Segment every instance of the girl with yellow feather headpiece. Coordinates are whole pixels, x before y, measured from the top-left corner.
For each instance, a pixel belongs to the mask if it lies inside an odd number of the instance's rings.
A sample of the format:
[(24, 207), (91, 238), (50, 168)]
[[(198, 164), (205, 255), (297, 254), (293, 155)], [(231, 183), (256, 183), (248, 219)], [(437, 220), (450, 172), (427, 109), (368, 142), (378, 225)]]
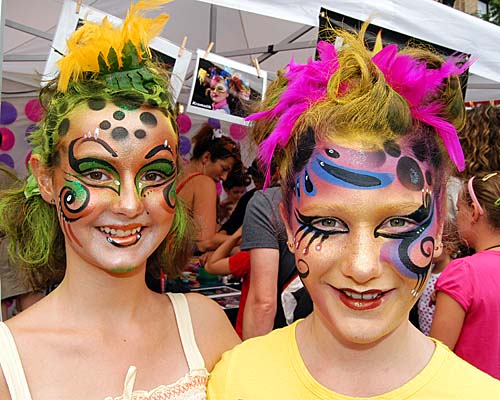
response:
[(169, 89), (169, 75), (152, 59), (147, 43), (160, 33), (169, 16), (162, 14), (155, 18), (145, 18), (144, 12), (162, 7), (166, 0), (149, 0), (132, 5), (122, 26), (115, 27), (105, 19), (99, 24), (87, 22), (69, 38), (67, 54), (59, 61), (60, 77), (42, 89), (40, 97), (47, 112), (30, 139), (34, 147), (30, 162), (31, 174), (15, 188), (0, 194), (0, 228), (10, 239), (9, 255), (16, 265), (20, 265), (34, 288), (46, 289), (56, 284), (57, 288), (35, 305), (0, 326), (0, 398), (16, 400), (63, 399), (205, 399), (207, 375), (223, 352), (234, 345), (238, 339), (221, 308), (203, 296), (176, 294), (160, 295), (147, 288), (144, 274), (159, 275), (162, 270), (169, 278), (178, 275), (190, 248), (191, 221), (175, 194), (175, 183), (179, 168), (178, 136)]

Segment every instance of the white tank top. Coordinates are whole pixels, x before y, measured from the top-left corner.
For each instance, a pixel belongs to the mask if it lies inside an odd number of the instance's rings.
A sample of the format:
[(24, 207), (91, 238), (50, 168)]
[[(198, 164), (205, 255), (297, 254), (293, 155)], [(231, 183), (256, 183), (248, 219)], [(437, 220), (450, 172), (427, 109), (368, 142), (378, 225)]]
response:
[[(206, 399), (206, 386), (208, 378), (208, 372), (205, 367), (205, 363), (196, 343), (187, 300), (183, 294), (167, 293), (172, 303), (185, 356), (190, 370), (182, 377), (172, 384), (162, 385), (149, 391), (139, 390), (133, 391), (136, 374), (136, 366), (130, 366), (125, 379), (123, 394), (117, 397), (108, 396), (103, 400), (146, 400), (150, 399), (159, 400), (167, 399), (172, 400), (199, 400)], [(12, 400), (32, 400), (25, 374), (14, 339), (8, 327), (0, 321), (0, 366), (3, 372), (9, 391)]]

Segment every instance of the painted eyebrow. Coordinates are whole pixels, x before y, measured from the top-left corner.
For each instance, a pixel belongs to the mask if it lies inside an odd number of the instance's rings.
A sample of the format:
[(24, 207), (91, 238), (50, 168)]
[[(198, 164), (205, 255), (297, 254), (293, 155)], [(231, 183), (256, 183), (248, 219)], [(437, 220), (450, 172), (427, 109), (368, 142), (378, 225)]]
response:
[[(101, 139), (99, 138), (96, 139), (92, 138), (84, 138), (82, 143), (90, 141), (99, 143), (112, 157), (118, 157), (118, 154), (112, 149), (110, 145)], [(70, 144), (71, 150), (73, 147), (77, 140), (75, 140)]]
[(165, 150), (171, 153), (172, 157), (174, 155), (170, 146), (169, 147), (168, 143), (166, 147), (165, 144), (161, 144), (161, 145), (156, 146), (146, 154), (145, 159), (149, 159), (161, 151)]

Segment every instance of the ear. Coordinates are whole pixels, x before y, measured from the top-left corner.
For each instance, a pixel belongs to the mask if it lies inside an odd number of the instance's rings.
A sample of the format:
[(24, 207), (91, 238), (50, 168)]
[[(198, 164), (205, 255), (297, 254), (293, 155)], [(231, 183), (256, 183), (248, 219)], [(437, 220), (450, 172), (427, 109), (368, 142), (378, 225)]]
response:
[(443, 232), (444, 226), (441, 226), (441, 227), (438, 232), (435, 239), (435, 245), (434, 249), (433, 258), (435, 259), (441, 256), (443, 252), (444, 248), (442, 241), (443, 237)]
[(201, 157), (201, 160), (203, 164), (205, 164), (211, 161), (211, 153), (209, 151), (205, 151)]
[(287, 213), (285, 209), (284, 205), (281, 201), (279, 205), (280, 213), (280, 214), (285, 226), (287, 235), (287, 241), (288, 247), (291, 253), (295, 253), (294, 238), (288, 219)]
[(473, 201), (471, 205), (472, 213), (472, 222), (475, 223), (476, 223), (481, 215), (481, 214), (479, 210), (478, 205), (474, 202)]
[(52, 179), (52, 175), (47, 167), (42, 162), (39, 155), (35, 154), (30, 157), (30, 164), (31, 170), (38, 184), (41, 196), (47, 203), (51, 204), (55, 204), (55, 197), (53, 184)]

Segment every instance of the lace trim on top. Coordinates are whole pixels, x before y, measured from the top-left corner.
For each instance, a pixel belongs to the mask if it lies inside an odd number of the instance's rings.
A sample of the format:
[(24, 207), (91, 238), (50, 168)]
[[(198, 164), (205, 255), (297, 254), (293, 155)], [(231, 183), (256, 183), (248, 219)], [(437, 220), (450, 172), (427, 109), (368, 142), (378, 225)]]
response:
[(117, 397), (107, 397), (103, 400), (181, 400), (206, 400), (206, 387), (209, 375), (206, 369), (193, 370), (188, 372), (174, 383), (166, 385), (161, 385), (156, 388), (149, 391), (145, 390), (139, 390), (133, 391), (133, 387), (135, 382), (136, 370), (136, 366), (131, 366), (128, 371), (124, 386), (124, 391), (122, 395)]

